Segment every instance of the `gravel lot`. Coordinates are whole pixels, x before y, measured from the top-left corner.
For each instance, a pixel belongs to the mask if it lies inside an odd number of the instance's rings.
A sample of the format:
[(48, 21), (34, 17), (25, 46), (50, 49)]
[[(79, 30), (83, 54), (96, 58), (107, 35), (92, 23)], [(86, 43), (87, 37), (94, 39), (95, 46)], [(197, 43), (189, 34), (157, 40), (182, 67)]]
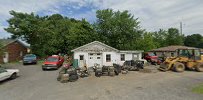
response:
[(131, 100), (203, 100), (203, 94), (196, 94), (191, 92), (191, 89), (195, 86), (203, 82), (203, 73), (196, 72), (192, 71), (185, 71), (184, 73), (168, 72), (140, 73), (142, 72), (131, 72), (126, 75), (121, 75), (113, 77), (105, 76), (98, 78), (93, 75), (90, 77), (79, 79), (78, 81), (69, 83), (61, 83), (56, 80), (58, 74), (58, 70), (48, 71), (42, 71), (40, 65), (30, 65), (24, 66), (21, 64), (10, 64), (6, 65), (12, 68), (16, 68), (20, 69), (20, 77), (14, 80), (5, 81), (0, 83), (0, 99), (3, 100), (72, 100)]

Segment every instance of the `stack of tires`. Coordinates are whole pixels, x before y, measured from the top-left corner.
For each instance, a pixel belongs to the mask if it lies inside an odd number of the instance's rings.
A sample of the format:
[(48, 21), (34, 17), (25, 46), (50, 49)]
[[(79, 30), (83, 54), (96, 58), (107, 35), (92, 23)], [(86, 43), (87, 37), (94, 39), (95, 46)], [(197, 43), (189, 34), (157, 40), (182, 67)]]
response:
[(119, 72), (120, 74), (122, 69), (121, 66), (117, 64), (113, 64), (114, 68), (115, 75), (119, 75)]
[(108, 75), (110, 76), (114, 76), (115, 75), (115, 71), (113, 66), (109, 66), (108, 69)]
[(95, 69), (95, 75), (96, 77), (100, 77), (103, 73), (102, 72), (102, 68), (99, 68), (99, 67)]
[(74, 81), (78, 80), (78, 76), (77, 72), (75, 68), (71, 68), (65, 69), (67, 68), (62, 68), (60, 72), (59, 73), (59, 77), (58, 75), (57, 80), (61, 82), (62, 83), (70, 82), (74, 82)]
[(60, 82), (63, 83), (67, 83), (69, 80), (69, 74), (62, 74), (60, 77)]
[(71, 68), (67, 69), (67, 74), (69, 74), (69, 80), (67, 81), (72, 82), (73, 82), (77, 80), (78, 80), (79, 76), (78, 78), (77, 70), (74, 68)]
[(138, 70), (140, 69), (144, 69), (144, 65), (143, 61), (137, 60), (136, 59), (135, 64)]

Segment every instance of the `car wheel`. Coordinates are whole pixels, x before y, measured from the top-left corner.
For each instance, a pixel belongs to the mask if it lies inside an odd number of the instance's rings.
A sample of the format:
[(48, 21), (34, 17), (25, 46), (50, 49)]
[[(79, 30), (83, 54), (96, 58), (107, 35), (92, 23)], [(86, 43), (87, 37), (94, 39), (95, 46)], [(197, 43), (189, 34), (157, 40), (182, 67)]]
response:
[(47, 69), (43, 68), (41, 69), (44, 71)]
[(10, 78), (11, 79), (15, 79), (17, 77), (17, 73), (13, 73)]

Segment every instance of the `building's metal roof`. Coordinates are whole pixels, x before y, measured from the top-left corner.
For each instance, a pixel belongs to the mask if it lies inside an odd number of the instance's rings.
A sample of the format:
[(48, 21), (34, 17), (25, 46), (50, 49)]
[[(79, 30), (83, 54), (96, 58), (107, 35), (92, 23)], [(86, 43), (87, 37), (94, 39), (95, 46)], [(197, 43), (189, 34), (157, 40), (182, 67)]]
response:
[(197, 49), (199, 48), (192, 47), (182, 46), (175, 45), (171, 46), (163, 47), (160, 48), (151, 50), (151, 52), (172, 52), (177, 50), (178, 49)]

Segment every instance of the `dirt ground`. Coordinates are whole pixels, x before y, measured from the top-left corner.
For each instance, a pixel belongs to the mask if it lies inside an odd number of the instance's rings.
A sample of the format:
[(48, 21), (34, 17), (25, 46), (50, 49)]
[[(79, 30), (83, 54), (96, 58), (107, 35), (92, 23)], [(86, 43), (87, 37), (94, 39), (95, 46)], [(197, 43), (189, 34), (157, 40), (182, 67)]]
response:
[[(0, 100), (72, 100), (131, 100), (203, 100), (203, 94), (196, 94), (190, 91), (192, 88), (203, 82), (203, 73), (192, 71), (186, 71), (183, 73), (179, 73), (168, 71), (170, 72), (160, 72), (154, 71), (151, 73), (131, 72), (125, 75), (121, 74), (118, 76), (113, 77), (105, 76), (98, 78), (93, 75), (89, 77), (82, 78), (75, 82), (65, 83), (61, 83), (56, 80), (58, 74), (58, 70), (48, 71), (42, 71), (41, 65), (28, 65), (24, 66), (21, 64), (9, 64), (8, 67), (12, 68), (16, 68), (20, 69), (20, 75), (17, 79), (13, 80), (5, 81), (0, 83)], [(156, 66), (151, 66), (152, 68)]]

